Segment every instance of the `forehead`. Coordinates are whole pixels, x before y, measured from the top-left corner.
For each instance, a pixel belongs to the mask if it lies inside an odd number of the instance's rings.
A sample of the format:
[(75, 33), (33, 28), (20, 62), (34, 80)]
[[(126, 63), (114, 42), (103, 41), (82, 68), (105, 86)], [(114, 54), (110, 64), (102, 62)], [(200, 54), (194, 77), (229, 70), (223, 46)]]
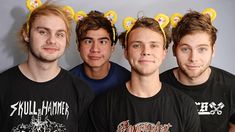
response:
[(183, 37), (182, 38), (180, 41), (179, 45), (180, 43), (180, 45), (185, 44), (193, 47), (201, 45), (211, 45), (210, 36), (208, 33), (204, 32), (193, 32), (195, 33), (188, 34)]
[(137, 28), (133, 30), (130, 32), (128, 40), (133, 41), (141, 41), (146, 42), (151, 41), (162, 42), (162, 43), (164, 42), (164, 38), (163, 38), (162, 34), (159, 33), (150, 29), (146, 28), (139, 27), (141, 28)]
[(47, 14), (49, 15), (41, 15), (36, 17), (34, 22), (32, 24), (33, 27), (43, 27), (53, 30), (62, 30), (66, 31), (66, 25), (63, 19), (56, 15), (52, 14)]
[(86, 34), (86, 37), (94, 38), (107, 37), (109, 38), (109, 33), (105, 30), (106, 29), (100, 28), (96, 30), (88, 30)]

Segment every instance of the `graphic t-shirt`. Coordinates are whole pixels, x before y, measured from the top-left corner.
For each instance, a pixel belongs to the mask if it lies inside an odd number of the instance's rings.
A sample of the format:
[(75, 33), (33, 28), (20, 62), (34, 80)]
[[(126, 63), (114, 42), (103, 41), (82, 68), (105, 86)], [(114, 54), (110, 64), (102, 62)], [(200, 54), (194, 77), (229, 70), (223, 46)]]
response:
[(0, 83), (1, 87), (0, 100), (0, 128), (1, 132), (37, 132), (41, 131), (50, 132), (73, 132), (84, 131), (86, 130), (87, 116), (87, 111), (88, 107), (94, 96), (94, 94), (88, 86), (84, 82), (73, 76), (68, 72), (62, 69), (58, 75), (53, 79), (49, 81), (40, 83), (32, 81), (27, 78), (22, 74), (17, 66), (16, 66), (0, 74)]
[(161, 81), (169, 84), (173, 86), (181, 91), (182, 91), (193, 98), (197, 107), (198, 113), (200, 117), (202, 129), (203, 132), (227, 132), (228, 130), (228, 124), (230, 116), (235, 113), (235, 76), (223, 70), (213, 67), (211, 67), (211, 74), (208, 80), (204, 83), (200, 85), (191, 86), (187, 86), (180, 83), (175, 77), (173, 71), (175, 68), (169, 70), (161, 74), (160, 77)]
[(153, 132), (200, 132), (200, 124), (199, 117), (197, 113), (196, 108), (193, 101), (190, 97), (166, 84), (163, 83), (160, 91), (155, 95), (151, 97), (147, 98), (143, 98), (137, 97), (131, 94), (126, 88), (125, 84), (110, 91), (107, 94), (96, 97), (91, 107), (89, 112), (94, 130), (94, 131), (101, 132)]

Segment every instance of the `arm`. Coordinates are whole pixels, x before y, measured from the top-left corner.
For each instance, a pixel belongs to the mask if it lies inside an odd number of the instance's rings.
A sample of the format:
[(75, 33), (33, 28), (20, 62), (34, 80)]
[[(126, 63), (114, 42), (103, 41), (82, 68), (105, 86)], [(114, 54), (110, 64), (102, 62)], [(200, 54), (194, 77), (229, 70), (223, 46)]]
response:
[(230, 123), (229, 125), (230, 129), (229, 127), (229, 132), (235, 132), (235, 124)]
[(235, 132), (235, 112), (230, 118), (229, 131), (230, 132)]
[(89, 110), (89, 115), (91, 123), (92, 126), (90, 126), (94, 129), (93, 132), (109, 132), (109, 131), (108, 127), (109, 123), (107, 120), (107, 116), (108, 114), (106, 108), (107, 107), (105, 98), (103, 97), (101, 98), (99, 97), (95, 99), (91, 106)]
[(185, 132), (201, 132), (201, 127), (200, 120), (197, 110), (196, 106), (193, 100), (192, 101), (190, 97), (189, 106), (189, 107), (187, 111), (186, 110), (187, 115), (186, 120)]

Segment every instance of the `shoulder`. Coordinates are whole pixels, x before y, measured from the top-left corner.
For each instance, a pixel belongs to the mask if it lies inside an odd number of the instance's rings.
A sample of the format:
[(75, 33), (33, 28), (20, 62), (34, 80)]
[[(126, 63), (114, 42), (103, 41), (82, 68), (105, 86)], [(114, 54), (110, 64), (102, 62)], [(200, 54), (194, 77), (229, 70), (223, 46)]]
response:
[(109, 73), (111, 75), (116, 75), (114, 76), (120, 79), (129, 80), (131, 75), (131, 72), (125, 68), (121, 66), (120, 65), (110, 61), (111, 65), (111, 67)]
[(224, 83), (228, 83), (232, 82), (230, 83), (235, 84), (235, 74), (234, 76), (231, 72), (230, 74), (229, 72), (219, 68), (213, 67), (211, 67), (212, 74), (211, 74), (214, 79), (218, 82)]
[(97, 96), (96, 97), (95, 101), (93, 101), (97, 104), (103, 103), (106, 102), (108, 104), (117, 104), (113, 102), (115, 102), (120, 101), (121, 97), (122, 99), (126, 96), (124, 95), (125, 93), (125, 84), (123, 84), (121, 85), (116, 86), (113, 88), (108, 90), (108, 91), (101, 94)]
[(160, 76), (161, 79), (168, 78), (170, 76), (174, 76), (173, 72), (176, 68), (177, 67), (170, 69), (161, 73)]
[(183, 105), (183, 104), (186, 105), (194, 105), (194, 100), (188, 95), (172, 86), (172, 85), (165, 83), (163, 83), (163, 86), (166, 92), (170, 99), (178, 104)]
[(160, 74), (160, 80), (164, 82), (172, 84), (175, 80), (175, 77), (173, 72), (176, 68), (177, 67), (170, 69)]
[(130, 73), (131, 72), (124, 67), (114, 62), (110, 61), (111, 65), (111, 69), (112, 68), (118, 71), (121, 71)]
[(75, 89), (79, 91), (77, 92), (82, 95), (82, 94), (84, 95), (89, 94), (87, 95), (92, 94), (90, 95), (94, 96), (94, 94), (92, 90), (88, 85), (88, 84), (81, 79), (75, 75), (66, 70), (62, 69), (63, 74), (62, 72), (63, 76), (64, 74), (64, 79), (65, 79), (71, 83), (73, 87), (77, 88)]
[(83, 63), (76, 66), (69, 70), (70, 73), (71, 71), (71, 73), (76, 75), (79, 74), (80, 74), (80, 73), (83, 69), (83, 64)]
[(1, 73), (0, 74), (0, 80), (1, 82), (5, 80), (8, 80), (13, 77), (17, 75), (17, 72), (19, 72), (18, 66), (15, 66), (11, 68), (6, 70)]

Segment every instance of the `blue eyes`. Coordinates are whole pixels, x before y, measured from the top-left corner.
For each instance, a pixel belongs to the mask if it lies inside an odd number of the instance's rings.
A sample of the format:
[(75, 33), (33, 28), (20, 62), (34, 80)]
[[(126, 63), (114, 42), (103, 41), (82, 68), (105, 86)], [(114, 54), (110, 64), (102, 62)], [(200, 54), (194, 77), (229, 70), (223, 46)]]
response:
[[(198, 53), (203, 53), (207, 51), (209, 49), (205, 48), (199, 48), (197, 49), (196, 49)], [(192, 49), (188, 48), (182, 48), (180, 49), (183, 53), (187, 53), (191, 52)]]
[[(39, 28), (38, 33), (43, 36), (47, 37), (51, 34), (46, 30), (40, 29)], [(64, 32), (58, 32), (54, 35), (58, 38), (64, 38), (66, 36)]]

